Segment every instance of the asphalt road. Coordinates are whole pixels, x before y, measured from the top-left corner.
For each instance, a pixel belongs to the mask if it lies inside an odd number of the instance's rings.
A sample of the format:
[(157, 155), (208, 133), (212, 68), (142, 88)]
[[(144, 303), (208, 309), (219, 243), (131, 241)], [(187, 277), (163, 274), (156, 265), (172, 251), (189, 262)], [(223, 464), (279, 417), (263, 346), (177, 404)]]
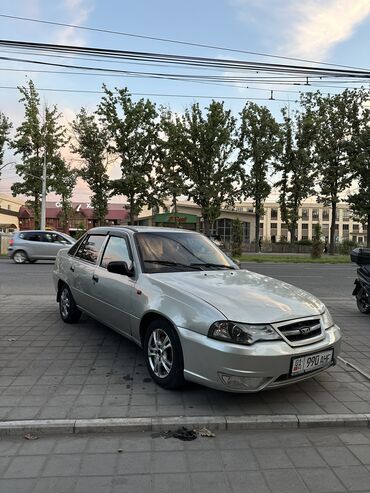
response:
[(54, 289), (52, 277), (53, 262), (37, 262), (33, 264), (16, 264), (12, 261), (7, 259), (0, 259), (0, 295), (31, 295), (36, 294), (45, 295), (54, 293)]

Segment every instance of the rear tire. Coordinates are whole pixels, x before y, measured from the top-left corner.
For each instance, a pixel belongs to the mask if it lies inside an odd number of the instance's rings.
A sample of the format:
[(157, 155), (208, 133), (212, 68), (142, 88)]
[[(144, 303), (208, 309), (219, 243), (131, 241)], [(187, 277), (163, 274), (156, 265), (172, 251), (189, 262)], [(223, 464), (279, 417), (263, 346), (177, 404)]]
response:
[(62, 320), (66, 323), (74, 323), (78, 322), (81, 316), (81, 311), (77, 307), (74, 300), (71, 292), (68, 286), (65, 283), (61, 288), (59, 295), (59, 309)]
[(185, 383), (183, 372), (184, 370), (183, 355), (180, 341), (176, 332), (172, 325), (166, 319), (159, 318), (150, 323), (145, 335), (144, 342), (144, 352), (146, 364), (151, 377), (157, 384), (167, 389), (177, 389), (182, 387)]
[(364, 293), (364, 289), (362, 287), (358, 293), (356, 297), (357, 306), (360, 312), (364, 314), (370, 314), (370, 305), (365, 301), (366, 299), (366, 297)]
[(24, 264), (28, 259), (27, 253), (22, 250), (18, 250), (13, 254), (12, 258), (15, 264)]

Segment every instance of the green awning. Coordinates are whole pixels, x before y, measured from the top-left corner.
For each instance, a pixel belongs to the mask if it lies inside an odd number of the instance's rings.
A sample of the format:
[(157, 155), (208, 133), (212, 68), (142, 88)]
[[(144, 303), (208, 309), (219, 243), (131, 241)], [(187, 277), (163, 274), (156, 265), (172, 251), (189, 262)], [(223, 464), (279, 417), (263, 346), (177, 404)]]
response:
[(182, 223), (191, 224), (196, 224), (198, 221), (198, 216), (190, 214), (180, 213), (164, 213), (160, 214), (156, 214), (154, 217), (154, 221), (157, 223), (169, 223), (173, 224), (177, 223), (182, 224)]

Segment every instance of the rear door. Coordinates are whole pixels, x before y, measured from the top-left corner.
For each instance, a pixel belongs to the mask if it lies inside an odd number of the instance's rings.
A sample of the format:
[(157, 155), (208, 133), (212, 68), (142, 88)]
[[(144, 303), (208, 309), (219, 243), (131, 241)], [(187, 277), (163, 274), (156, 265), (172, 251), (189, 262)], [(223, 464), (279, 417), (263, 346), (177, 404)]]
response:
[(102, 234), (92, 234), (86, 236), (85, 240), (81, 243), (78, 249), (70, 263), (70, 268), (71, 272), (70, 277), (71, 281), (70, 286), (74, 298), (77, 304), (85, 311), (94, 316), (96, 311), (94, 292), (94, 284), (93, 276), (100, 254), (101, 249), (106, 239), (106, 235)]
[(108, 239), (106, 243), (99, 263), (96, 267), (94, 273), (94, 283), (93, 292), (96, 303), (96, 318), (118, 331), (124, 334), (131, 334), (130, 314), (132, 313), (132, 306), (136, 291), (135, 284), (135, 278), (114, 273), (108, 272), (107, 267), (108, 263), (112, 261), (125, 261), (130, 269), (133, 267), (133, 259), (129, 241), (128, 235), (122, 232), (112, 234)]
[(47, 244), (47, 252), (48, 258), (53, 259), (55, 258), (58, 252), (61, 248), (65, 248), (69, 246), (71, 246), (72, 243), (68, 240), (62, 236), (57, 233), (49, 232), (48, 233), (44, 233), (44, 240)]

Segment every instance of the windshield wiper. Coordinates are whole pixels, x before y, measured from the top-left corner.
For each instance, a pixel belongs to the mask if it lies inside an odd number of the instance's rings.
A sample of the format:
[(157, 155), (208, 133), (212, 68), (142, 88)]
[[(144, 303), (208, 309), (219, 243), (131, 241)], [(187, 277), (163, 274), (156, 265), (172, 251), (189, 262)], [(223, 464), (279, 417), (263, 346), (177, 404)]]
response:
[(172, 261), (162, 260), (155, 260), (143, 259), (143, 262), (149, 263), (153, 263), (166, 266), (180, 267), (190, 268), (198, 270), (200, 270), (200, 265), (196, 264), (185, 264)]
[(236, 269), (232, 266), (231, 266), (224, 264), (210, 263), (206, 262), (208, 263), (192, 263), (191, 266), (204, 267), (210, 267), (223, 268), (231, 270), (235, 270)]

